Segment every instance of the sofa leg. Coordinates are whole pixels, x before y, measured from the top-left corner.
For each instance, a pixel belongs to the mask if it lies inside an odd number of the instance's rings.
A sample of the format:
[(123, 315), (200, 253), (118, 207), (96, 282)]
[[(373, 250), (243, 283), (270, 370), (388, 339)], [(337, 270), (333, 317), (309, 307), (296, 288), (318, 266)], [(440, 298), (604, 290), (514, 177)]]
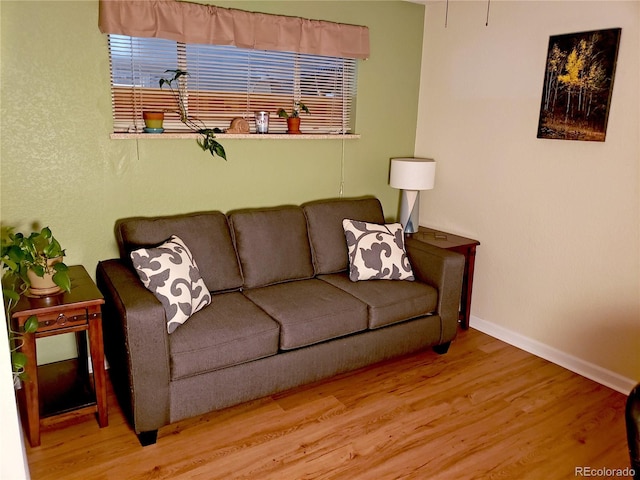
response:
[(447, 353), (451, 344), (451, 342), (447, 342), (442, 344), (433, 346), (433, 350), (438, 354), (442, 355)]
[(158, 430), (151, 430), (153, 431), (149, 431), (141, 432), (137, 435), (141, 445), (144, 447), (150, 445), (155, 444), (157, 441)]

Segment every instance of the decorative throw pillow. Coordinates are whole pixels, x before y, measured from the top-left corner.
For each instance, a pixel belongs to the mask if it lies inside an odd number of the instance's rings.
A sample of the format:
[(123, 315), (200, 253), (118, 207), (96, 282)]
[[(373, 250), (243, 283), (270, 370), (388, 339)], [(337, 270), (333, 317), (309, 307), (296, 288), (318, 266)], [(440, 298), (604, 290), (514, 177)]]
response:
[(347, 243), (349, 259), (349, 278), (353, 281), (376, 279), (405, 280), (415, 280), (409, 260), (404, 247), (404, 230), (400, 223), (382, 225), (353, 220), (345, 219), (343, 225)]
[(152, 292), (161, 302), (165, 310), (168, 333), (172, 333), (177, 327), (185, 323), (188, 318), (211, 302), (211, 295), (200, 274), (193, 256), (184, 242), (178, 236), (172, 236), (163, 244), (154, 248), (142, 248), (132, 251), (130, 256), (136, 271), (144, 286)]

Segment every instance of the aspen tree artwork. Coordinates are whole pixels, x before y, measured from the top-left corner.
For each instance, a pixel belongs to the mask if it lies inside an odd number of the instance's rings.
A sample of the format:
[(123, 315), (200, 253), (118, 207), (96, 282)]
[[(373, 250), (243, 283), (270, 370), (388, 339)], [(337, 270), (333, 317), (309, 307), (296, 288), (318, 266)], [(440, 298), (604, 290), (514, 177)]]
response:
[(552, 36), (550, 37), (545, 71), (537, 138), (591, 141), (605, 141), (606, 130), (612, 93), (621, 28), (610, 29)]

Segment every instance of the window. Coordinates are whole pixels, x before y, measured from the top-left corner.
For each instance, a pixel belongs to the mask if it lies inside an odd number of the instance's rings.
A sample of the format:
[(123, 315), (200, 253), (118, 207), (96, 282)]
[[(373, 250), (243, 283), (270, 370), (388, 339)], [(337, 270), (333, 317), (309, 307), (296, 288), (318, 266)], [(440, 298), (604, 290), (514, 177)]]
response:
[[(176, 105), (169, 88), (159, 88), (159, 78), (172, 76), (164, 71), (179, 69), (188, 71), (189, 75), (181, 85), (189, 116), (204, 122), (208, 128), (227, 128), (234, 117), (245, 117), (254, 130), (253, 116), (255, 111), (265, 110), (271, 112), (270, 133), (286, 132), (286, 123), (272, 120), (279, 108), (291, 111), (294, 101), (303, 103), (310, 109), (311, 115), (304, 114), (304, 133), (333, 134), (352, 133), (356, 87), (356, 59), (277, 51), (244, 49), (232, 46), (189, 44), (159, 38), (142, 38), (109, 34), (114, 132), (137, 132), (143, 130), (142, 111), (148, 109), (176, 110)], [(166, 113), (164, 126), (167, 131), (179, 132), (190, 130), (180, 122), (178, 113)]]

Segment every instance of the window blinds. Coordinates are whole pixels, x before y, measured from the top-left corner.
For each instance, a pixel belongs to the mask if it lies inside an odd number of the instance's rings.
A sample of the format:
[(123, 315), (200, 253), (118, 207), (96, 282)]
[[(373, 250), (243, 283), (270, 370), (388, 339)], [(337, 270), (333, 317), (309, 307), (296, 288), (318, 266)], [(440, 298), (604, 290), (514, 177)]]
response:
[(189, 72), (180, 88), (190, 117), (204, 123), (209, 128), (227, 128), (234, 117), (246, 118), (254, 131), (253, 112), (264, 110), (271, 113), (269, 132), (286, 132), (286, 122), (276, 117), (277, 110), (282, 107), (290, 114), (295, 101), (304, 103), (310, 109), (311, 115), (303, 114), (303, 133), (338, 134), (351, 132), (356, 88), (356, 59), (278, 51), (246, 49), (232, 46), (191, 44), (156, 38), (141, 38), (111, 34), (109, 38), (111, 65), (114, 132), (137, 132), (143, 129), (142, 110), (165, 110), (165, 131), (177, 132), (190, 130), (180, 121), (176, 102), (168, 88), (159, 88), (159, 78), (170, 78), (173, 74), (164, 72), (169, 69), (181, 69)]

